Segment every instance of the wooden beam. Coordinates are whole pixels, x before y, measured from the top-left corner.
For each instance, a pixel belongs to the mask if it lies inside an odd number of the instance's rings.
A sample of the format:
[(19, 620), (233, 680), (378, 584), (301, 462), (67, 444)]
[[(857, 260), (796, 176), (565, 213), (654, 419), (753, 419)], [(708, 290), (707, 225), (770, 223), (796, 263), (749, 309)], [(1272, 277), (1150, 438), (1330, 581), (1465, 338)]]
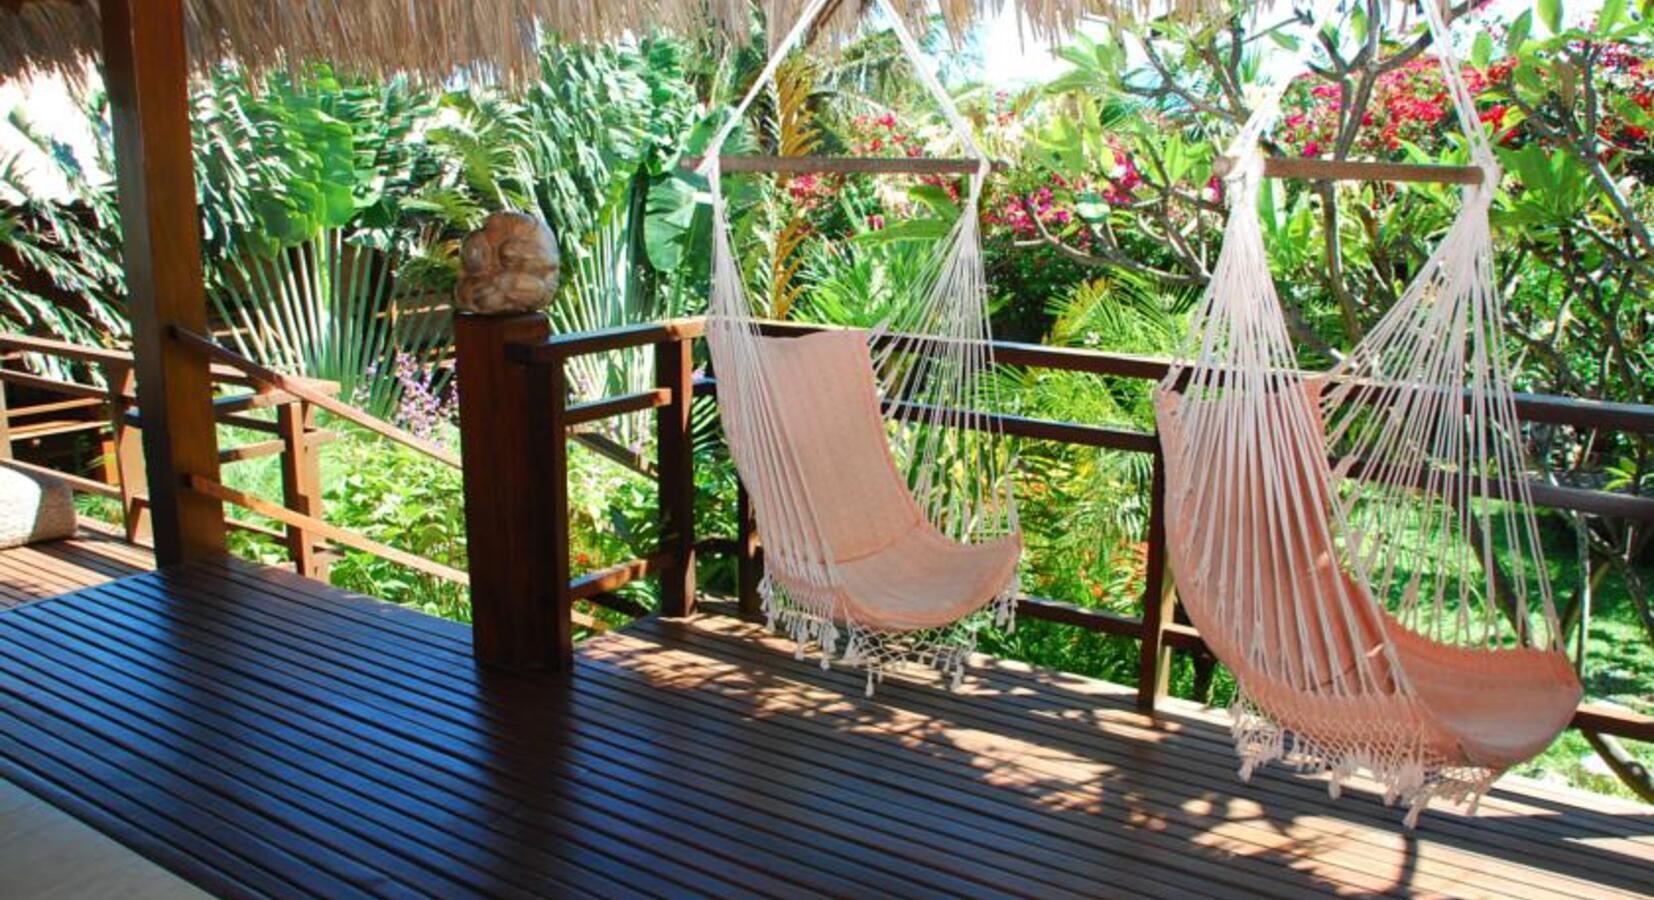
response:
[(5, 381), (0, 381), (0, 460), (8, 460), (14, 457), (10, 426), (11, 413), (8, 412)]
[(272, 439), (220, 449), (219, 453), (221, 466), (282, 454), (287, 446), (283, 439)]
[(183, 489), (189, 478), (218, 480), (218, 466), (210, 368), (206, 360), (177, 346), (170, 332), (175, 327), (205, 331), (207, 320), (190, 124), (189, 65), (183, 0), (105, 0), (100, 5), (105, 82), (110, 106), (125, 268), (134, 343), (152, 526), (157, 563), (163, 566), (225, 553), (225, 528), (221, 501), (210, 495)]
[[(1319, 181), (1368, 181), (1394, 183), (1426, 183), (1472, 185), (1480, 184), (1486, 176), (1482, 167), (1413, 164), (1306, 158), (1272, 157), (1264, 159), (1264, 176), (1268, 178)], [(1214, 174), (1221, 178), (1233, 170), (1235, 160), (1221, 156), (1213, 166)]]
[(565, 410), (565, 422), (571, 429), (581, 425), (618, 416), (660, 408), (672, 401), (671, 391), (665, 387), (573, 404)]
[(692, 343), (686, 338), (658, 344), (655, 348), (656, 388), (669, 392), (670, 402), (656, 410), (658, 469), (658, 499), (661, 527), (659, 552), (671, 559), (661, 572), (661, 615), (684, 616), (694, 612), (696, 593), (696, 558), (694, 542), (694, 500), (695, 496), (691, 418), (693, 372)]
[(80, 399), (101, 400), (106, 396), (106, 389), (94, 385), (82, 384), (6, 369), (0, 369), (0, 382), (13, 384), (38, 391), (59, 394)]
[[(311, 439), (315, 424), (314, 406), (301, 401), (282, 405), (277, 410), (277, 424), (283, 449), (281, 460), (284, 505), (291, 510), (316, 519), (322, 518), (322, 489), (319, 450)], [(325, 582), (328, 578), (328, 567), (316, 554), (317, 544), (309, 531), (301, 526), (289, 525), (286, 532), (286, 542), (296, 574)]]
[[(720, 157), (720, 168), (724, 173), (833, 174), (905, 174), (928, 175), (969, 175), (979, 171), (978, 160), (960, 158), (772, 156), (756, 155), (725, 155)], [(704, 158), (691, 156), (683, 158), (680, 164), (684, 169), (698, 170)], [(989, 169), (998, 171), (1006, 168), (1002, 162), (992, 162)]]
[[(73, 489), (80, 492), (112, 499), (122, 499), (121, 491), (117, 487), (73, 473), (65, 472), (17, 459), (4, 460), (3, 465), (65, 482)], [(140, 497), (136, 502), (148, 502)]]
[[(606, 591), (584, 599), (590, 604), (609, 609), (634, 618), (642, 618), (651, 614), (651, 610), (642, 604), (630, 598)], [(580, 623), (577, 616), (575, 622)]]
[(466, 572), (378, 542), (343, 528), (291, 510), (277, 503), (227, 487), (217, 481), (199, 476), (190, 476), (186, 484), (190, 491), (207, 495), (277, 521), (290, 528), (298, 528), (341, 545), (372, 554), (415, 570), (462, 585), (469, 583)]
[(5, 411), (5, 416), (12, 420), (63, 412), (70, 412), (86, 410), (102, 410), (106, 405), (106, 401), (97, 398), (86, 397), (73, 399), (35, 404), (30, 406), (6, 410), (0, 402), (0, 411)]
[(1629, 709), (1586, 701), (1576, 711), (1570, 724), (1577, 728), (1647, 742), (1654, 742), (1654, 716), (1638, 713)]
[(112, 427), (110, 447), (122, 504), (124, 532), (129, 542), (153, 546), (154, 535), (148, 500), (149, 489), (141, 430), (130, 424), (127, 414), (130, 402), (127, 398), (135, 395), (136, 375), (132, 362), (107, 364), (105, 371), (108, 382), (110, 419)]
[(1167, 695), (1172, 658), (1169, 645), (1165, 640), (1165, 628), (1174, 622), (1175, 594), (1166, 580), (1166, 475), (1162, 453), (1155, 452), (1152, 466), (1151, 487), (1151, 509), (1148, 531), (1137, 705), (1139, 712), (1153, 714), (1160, 700)]
[(535, 344), (513, 345), (506, 350), (513, 361), (527, 363), (548, 363), (565, 362), (573, 357), (657, 344), (670, 340), (691, 339), (705, 335), (706, 317), (690, 317), (586, 332), (569, 333), (550, 336)]
[(737, 564), (738, 601), (741, 615), (756, 618), (761, 614), (762, 600), (760, 590), (763, 574), (763, 557), (757, 530), (756, 513), (749, 493), (743, 483), (738, 482), (737, 523), (738, 530), (734, 548)]
[(592, 600), (601, 595), (611, 593), (633, 582), (674, 566), (676, 560), (669, 552), (658, 552), (648, 557), (631, 560), (586, 573), (569, 580), (568, 595), (569, 601)]
[(104, 365), (129, 365), (134, 361), (131, 352), (114, 349), (96, 347), (48, 338), (11, 334), (0, 334), (0, 349), (45, 355)]

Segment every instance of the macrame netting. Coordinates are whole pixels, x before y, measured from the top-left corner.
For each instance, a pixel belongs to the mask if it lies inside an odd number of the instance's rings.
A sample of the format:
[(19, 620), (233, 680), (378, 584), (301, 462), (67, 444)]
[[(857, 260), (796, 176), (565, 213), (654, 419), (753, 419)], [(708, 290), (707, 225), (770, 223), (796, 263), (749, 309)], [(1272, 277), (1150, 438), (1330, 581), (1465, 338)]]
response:
[(905, 305), (873, 331), (831, 331), (799, 338), (766, 337), (745, 289), (732, 246), (718, 160), (722, 146), (787, 54), (798, 45), (827, 5), (827, 0), (810, 0), (735, 113), (707, 147), (704, 164), (715, 217), (708, 333), (723, 425), (735, 464), (753, 500), (767, 573), (761, 586), (767, 616), (796, 640), (801, 658), (807, 644), (817, 645), (824, 668), (842, 646), (842, 660), (867, 670), (869, 693), (888, 668), (903, 661), (931, 665), (958, 680), (983, 623), (1012, 624), (1020, 541), (1009, 476), (1013, 460), (989, 410), (995, 404), (985, 279), (978, 232), (978, 206), (989, 164), (907, 28), (886, 0), (879, 1), (915, 71), (937, 102), (968, 157), (983, 160), (971, 179), (961, 213)]
[[(1464, 208), (1400, 300), (1334, 369), (1316, 377), (1301, 374), (1271, 276), (1256, 206), (1264, 167), (1257, 143), (1275, 119), (1288, 78), (1278, 79), (1228, 151), (1230, 212), (1221, 254), (1191, 330), (1191, 347), (1156, 392), (1156, 410), (1167, 467), (1169, 554), (1181, 599), (1212, 650), (1235, 674), (1240, 691), (1232, 713), (1243, 779), (1269, 760), (1330, 772), (1333, 796), (1346, 776), (1364, 768), (1408, 808), (1409, 827), (1433, 798), (1475, 799), (1507, 768), (1543, 750), (1570, 719), (1582, 691), (1562, 648), (1525, 471), (1518, 420), (1503, 360), (1488, 213), (1500, 176), (1434, 0), (1424, 0), (1425, 15), (1472, 162), (1488, 176), (1464, 192)], [(1314, 21), (1317, 32), (1337, 6), (1324, 0)], [(1304, 39), (1301, 66), (1315, 41)]]

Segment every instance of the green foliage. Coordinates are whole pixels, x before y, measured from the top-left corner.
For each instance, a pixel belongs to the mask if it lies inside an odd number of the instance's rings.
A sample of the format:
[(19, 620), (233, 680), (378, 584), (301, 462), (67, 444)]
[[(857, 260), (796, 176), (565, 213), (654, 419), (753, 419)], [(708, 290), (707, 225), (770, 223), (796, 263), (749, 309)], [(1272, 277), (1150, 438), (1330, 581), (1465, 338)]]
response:
[[(465, 533), (463, 517), (463, 488), (460, 473), (420, 453), (384, 442), (356, 430), (324, 454), (324, 506), (328, 519), (364, 536), (460, 570), (465, 567)], [(469, 622), (469, 601), (463, 588), (450, 582), (403, 567), (367, 553), (348, 549), (333, 568), (332, 581), (338, 586), (391, 601), (412, 605), (432, 614)]]
[[(0, 329), (102, 346), (118, 345), (130, 332), (124, 309), (125, 290), (119, 255), (118, 210), (110, 183), (90, 176), (87, 164), (106, 164), (108, 159), (81, 161), (70, 147), (50, 138), (18, 109), (8, 122), (52, 166), (71, 192), (67, 200), (35, 197), (25, 180), (17, 157), (0, 158)], [(58, 377), (97, 377), (95, 372), (78, 373), (60, 360), (44, 358), (30, 361), (36, 368)], [(101, 114), (102, 97), (85, 99), (82, 112), (94, 122)]]

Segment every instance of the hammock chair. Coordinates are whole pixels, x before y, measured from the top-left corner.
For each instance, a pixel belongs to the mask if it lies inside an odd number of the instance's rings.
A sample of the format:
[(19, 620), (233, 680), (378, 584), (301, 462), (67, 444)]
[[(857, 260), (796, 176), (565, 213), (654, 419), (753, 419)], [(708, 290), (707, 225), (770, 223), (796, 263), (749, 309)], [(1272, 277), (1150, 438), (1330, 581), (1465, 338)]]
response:
[(708, 179), (714, 216), (711, 290), (707, 331), (722, 422), (737, 470), (752, 499), (767, 569), (760, 590), (769, 624), (790, 634), (802, 659), (807, 644), (816, 643), (825, 669), (843, 641), (842, 660), (866, 670), (868, 695), (890, 666), (905, 662), (929, 664), (959, 683), (978, 628), (989, 621), (1012, 626), (1021, 543), (1009, 478), (1012, 463), (994, 418), (979, 411), (994, 400), (986, 288), (978, 235), (978, 205), (989, 164), (904, 23), (886, 0), (877, 4), (893, 23), (900, 44), (974, 165), (961, 214), (909, 300), (875, 329), (822, 331), (802, 337), (767, 336), (748, 298), (733, 250), (721, 181), (720, 149), (787, 54), (800, 42), (830, 0), (812, 0), (774, 51), (765, 69), (707, 149), (700, 168)]
[[(1190, 346), (1154, 394), (1168, 484), (1168, 552), (1180, 598), (1211, 649), (1233, 672), (1240, 688), (1232, 713), (1242, 778), (1272, 759), (1331, 775), (1329, 791), (1336, 798), (1343, 778), (1364, 767), (1386, 787), (1386, 803), (1404, 802), (1410, 828), (1434, 797), (1474, 803), (1503, 771), (1545, 749), (1570, 719), (1582, 692), (1562, 646), (1523, 461), (1519, 425), (1500, 344), (1501, 303), (1494, 281), (1489, 210), (1500, 176), (1434, 0), (1422, 4), (1471, 159), (1485, 176), (1466, 190), (1458, 217), (1399, 301), (1333, 370), (1311, 377), (1300, 372), (1268, 265), (1256, 204), (1266, 168), (1257, 143), (1275, 119), (1288, 78), (1279, 79), (1228, 151), (1230, 212), (1221, 253), (1191, 329)], [(1334, 7), (1325, 1), (1314, 31)]]

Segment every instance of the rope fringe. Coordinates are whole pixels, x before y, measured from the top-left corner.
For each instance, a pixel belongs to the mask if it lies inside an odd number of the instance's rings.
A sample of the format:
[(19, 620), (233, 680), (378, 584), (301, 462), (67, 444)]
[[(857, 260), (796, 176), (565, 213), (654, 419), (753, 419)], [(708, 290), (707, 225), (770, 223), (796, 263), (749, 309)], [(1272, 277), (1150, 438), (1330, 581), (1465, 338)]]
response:
[[(970, 659), (975, 654), (979, 630), (991, 625), (1014, 633), (1016, 604), (1021, 589), (1016, 579), (981, 610), (944, 628), (892, 631), (869, 626), (838, 608), (836, 600), (816, 594), (788, 591), (766, 573), (759, 586), (767, 628), (793, 640), (795, 659), (804, 660), (812, 647), (823, 671), (830, 669), (834, 659), (866, 673), (866, 697), (871, 697), (888, 672), (898, 672), (909, 666), (934, 669), (949, 680), (950, 689), (960, 688)], [(844, 641), (842, 654), (837, 653), (841, 637)]]

